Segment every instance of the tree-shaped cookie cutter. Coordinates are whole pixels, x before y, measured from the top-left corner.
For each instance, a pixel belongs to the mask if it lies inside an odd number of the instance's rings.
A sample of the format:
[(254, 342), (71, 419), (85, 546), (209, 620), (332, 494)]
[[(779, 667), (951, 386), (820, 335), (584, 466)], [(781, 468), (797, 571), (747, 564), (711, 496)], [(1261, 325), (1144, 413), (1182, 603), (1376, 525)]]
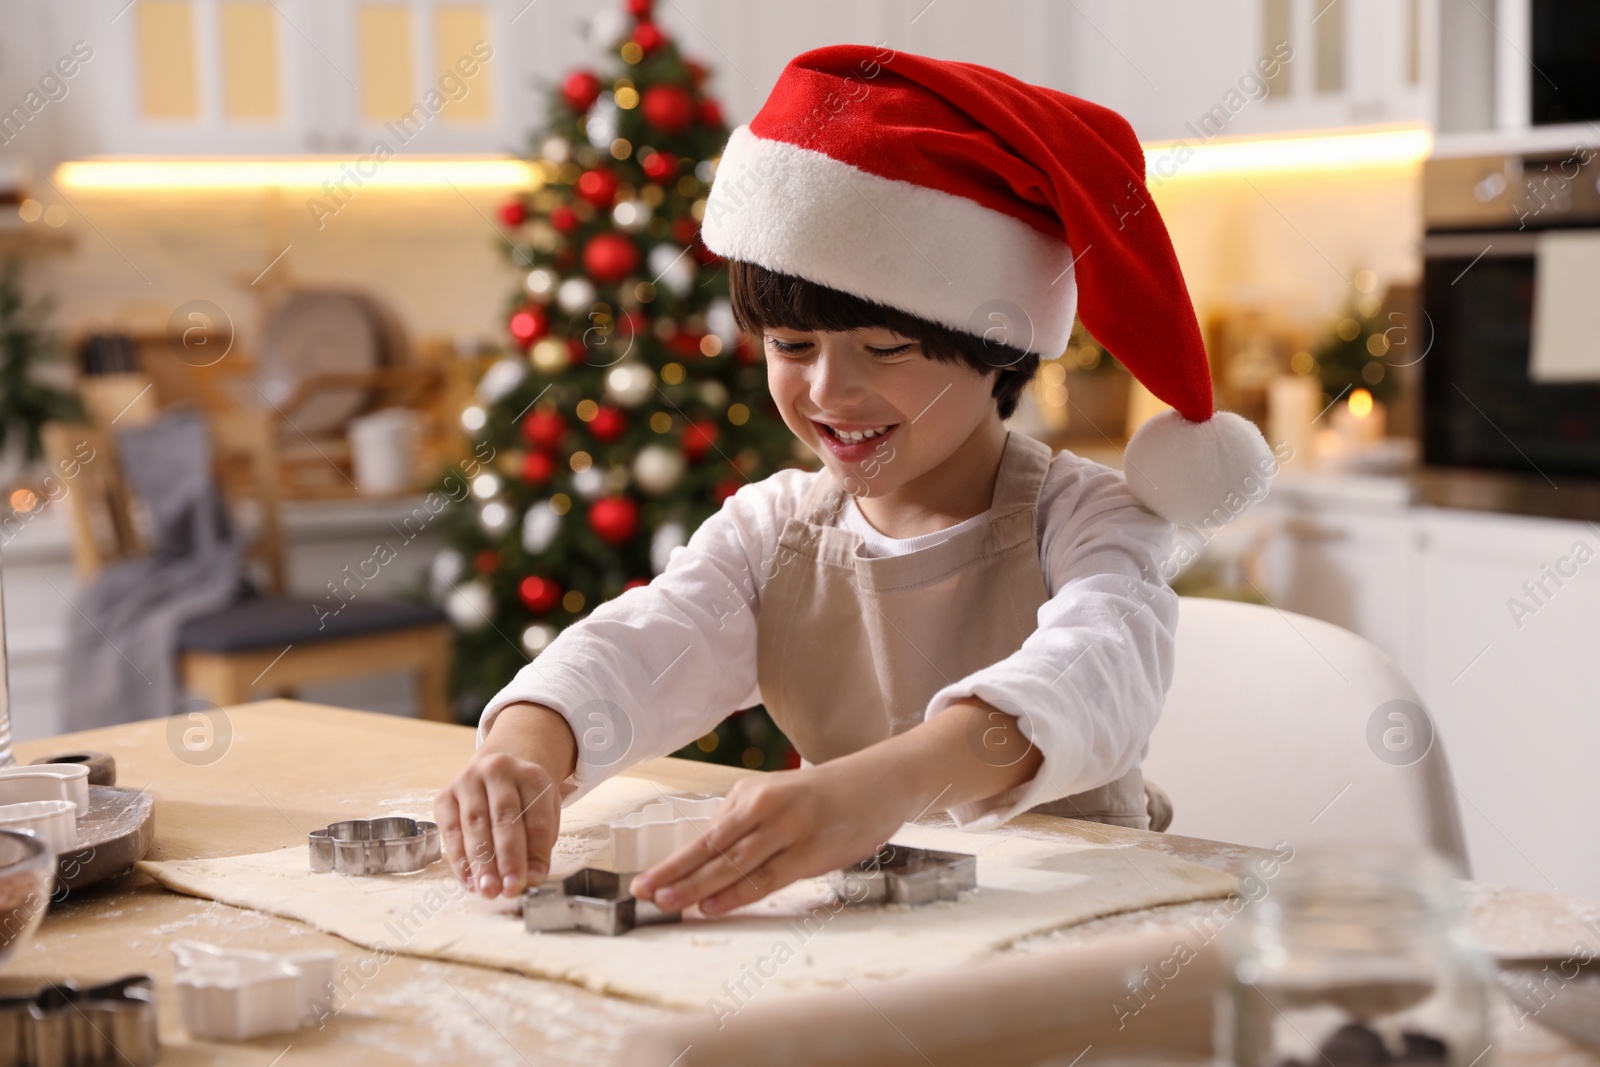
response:
[(175, 977), (182, 1022), (191, 1035), (208, 1040), (242, 1041), (265, 1035), (290, 1032), (319, 1020), (333, 1008), (336, 955), (327, 951), (285, 954), (229, 949), (198, 941), (184, 940), (169, 945), (175, 957)]
[(135, 975), (84, 989), (70, 981), (58, 981), (32, 994), (0, 997), (0, 1050), (5, 1050), (5, 1063), (58, 1065), (62, 1067), (98, 1067), (111, 1064), (154, 1067), (160, 1055), (153, 979), (147, 975)]
[(665, 796), (661, 802), (648, 804), (640, 810), (609, 823), (614, 866), (618, 872), (639, 872), (651, 868), (685, 845), (699, 838), (724, 801), (722, 797), (698, 795)]
[(631, 875), (594, 868), (585, 868), (563, 879), (551, 881), (525, 891), (522, 901), (524, 925), (529, 932), (578, 931), (615, 937), (641, 925), (678, 922), (682, 912), (664, 911), (648, 901), (638, 900), (629, 894), (626, 887)]
[(970, 854), (920, 849), (890, 844), (873, 856), (831, 873), (829, 879), (831, 889), (850, 904), (888, 903), (921, 905), (940, 900), (956, 900), (961, 892), (976, 889), (976, 857)]
[(313, 873), (333, 872), (348, 875), (364, 876), (416, 872), (441, 858), (439, 829), (435, 823), (401, 816), (391, 816), (377, 819), (340, 821), (308, 834), (310, 868)]

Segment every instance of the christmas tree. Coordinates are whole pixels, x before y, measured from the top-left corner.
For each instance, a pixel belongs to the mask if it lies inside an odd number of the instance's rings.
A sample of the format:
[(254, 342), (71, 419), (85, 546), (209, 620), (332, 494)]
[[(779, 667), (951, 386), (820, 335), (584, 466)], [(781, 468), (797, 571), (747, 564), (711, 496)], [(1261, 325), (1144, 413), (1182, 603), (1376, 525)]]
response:
[[(609, 78), (585, 69), (570, 74), (551, 92), (547, 123), (531, 138), (540, 185), (503, 204), (499, 214), (523, 283), (507, 304), (504, 326), (515, 351), (490, 365), (477, 386), (479, 403), (462, 413), (478, 457), (494, 457), (472, 474), (467, 506), (449, 509), (442, 519), (450, 546), (433, 563), (433, 585), (457, 627), (457, 690), (463, 704), (478, 709), (553, 638), (596, 606), (664, 570), (668, 554), (743, 484), (805, 461), (767, 394), (761, 353), (741, 338), (734, 323), (724, 265), (698, 238), (715, 161), (729, 134), (718, 104), (706, 91), (707, 69), (685, 57), (652, 18), (651, 0), (629, 0), (627, 29), (608, 51)], [(792, 749), (761, 708), (735, 716), (679, 754), (768, 769), (794, 764)]]

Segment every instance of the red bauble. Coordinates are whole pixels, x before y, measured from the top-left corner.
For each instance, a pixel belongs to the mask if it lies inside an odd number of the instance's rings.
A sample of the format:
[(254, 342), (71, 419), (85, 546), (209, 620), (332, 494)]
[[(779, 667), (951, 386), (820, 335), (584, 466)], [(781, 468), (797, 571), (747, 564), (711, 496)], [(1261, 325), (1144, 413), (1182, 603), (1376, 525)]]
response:
[(674, 84), (660, 84), (648, 88), (643, 94), (641, 104), (642, 114), (649, 124), (669, 134), (683, 133), (693, 120), (695, 112), (694, 102), (686, 89)]
[(610, 443), (619, 439), (626, 431), (626, 419), (618, 409), (602, 405), (588, 424), (590, 432), (601, 443)]
[(676, 157), (669, 152), (657, 151), (643, 158), (641, 165), (647, 177), (656, 182), (665, 182), (675, 173), (678, 165)]
[(637, 19), (647, 19), (652, 15), (653, 0), (627, 0), (626, 9), (630, 15)]
[(508, 325), (509, 331), (518, 344), (526, 348), (548, 331), (548, 317), (539, 305), (527, 305), (512, 315)]
[(491, 548), (483, 548), (474, 555), (474, 568), (479, 574), (491, 575), (498, 570), (501, 560), (498, 552)]
[(561, 87), (561, 94), (566, 103), (576, 112), (586, 112), (598, 98), (602, 88), (601, 80), (592, 72), (585, 70), (571, 72), (563, 81)]
[(625, 583), (622, 591), (627, 591), (635, 588), (648, 586), (651, 580), (643, 578), (634, 578)]
[(758, 358), (755, 349), (741, 336), (735, 346), (734, 353), (735, 361), (749, 363), (757, 362)]
[(530, 444), (542, 449), (554, 449), (558, 447), (567, 429), (566, 420), (557, 411), (534, 411), (522, 422), (522, 430), (524, 437)]
[(601, 539), (612, 545), (621, 545), (632, 539), (638, 528), (639, 512), (637, 504), (627, 497), (608, 497), (596, 501), (589, 510), (588, 520), (591, 527)]
[(684, 66), (688, 74), (691, 85), (698, 87), (702, 85), (708, 76), (708, 71), (703, 65), (693, 60), (685, 60)]
[(568, 338), (569, 360), (571, 364), (576, 365), (586, 362), (588, 353), (581, 339), (577, 338)]
[(614, 172), (605, 168), (596, 168), (584, 172), (577, 181), (577, 189), (579, 196), (599, 209), (608, 209), (612, 206), (618, 187), (618, 178)]
[(687, 458), (692, 462), (699, 462), (711, 449), (719, 437), (719, 430), (715, 423), (702, 419), (690, 422), (684, 429), (681, 436), (681, 446)]
[(698, 116), (701, 123), (713, 127), (721, 127), (724, 123), (724, 118), (719, 104), (714, 99), (706, 99), (701, 101), (698, 107)]
[(677, 244), (687, 246), (694, 242), (699, 234), (699, 224), (691, 217), (683, 217), (673, 221), (671, 234)]
[(543, 577), (530, 575), (522, 579), (518, 587), (519, 597), (527, 608), (536, 614), (542, 614), (550, 611), (560, 603), (562, 591), (558, 583), (552, 579)]
[(717, 483), (713, 490), (713, 499), (719, 506), (740, 489), (743, 483), (734, 479), (729, 479)]
[(703, 242), (696, 240), (691, 246), (691, 254), (700, 266), (708, 266), (718, 261), (720, 257), (715, 253), (705, 246)]
[(666, 346), (676, 355), (685, 359), (696, 359), (702, 357), (703, 353), (700, 346), (703, 335), (688, 331), (680, 330), (672, 336)]
[(619, 282), (637, 269), (640, 259), (638, 247), (629, 236), (618, 233), (602, 233), (591, 239), (585, 247), (583, 254), (584, 269), (594, 280), (603, 284), (613, 284)]
[(571, 231), (577, 227), (579, 220), (574, 210), (569, 205), (559, 205), (549, 213), (549, 221), (554, 228), (563, 233)]
[(542, 451), (530, 451), (524, 455), (520, 470), (521, 479), (528, 485), (542, 485), (550, 479), (554, 472), (555, 467), (553, 459)]
[(639, 22), (632, 31), (632, 41), (640, 47), (644, 54), (648, 55), (661, 47), (665, 40), (665, 36), (659, 28), (653, 22)]
[(506, 225), (512, 227), (520, 226), (526, 219), (527, 215), (525, 206), (521, 201), (513, 200), (501, 205), (498, 212), (501, 221)]
[(617, 321), (617, 335), (622, 338), (630, 340), (645, 334), (649, 329), (649, 323), (643, 312), (636, 309), (623, 312)]

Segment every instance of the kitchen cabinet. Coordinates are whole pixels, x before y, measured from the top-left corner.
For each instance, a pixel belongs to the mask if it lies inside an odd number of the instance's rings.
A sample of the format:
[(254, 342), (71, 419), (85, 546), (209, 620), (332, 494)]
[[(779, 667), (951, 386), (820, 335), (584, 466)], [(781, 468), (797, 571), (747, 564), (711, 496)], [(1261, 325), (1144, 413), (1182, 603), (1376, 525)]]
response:
[(1366, 637), (1389, 654), (1419, 692), (1443, 739), (1453, 772), (1475, 878), (1535, 889), (1600, 897), (1600, 852), (1574, 842), (1589, 812), (1600, 808), (1600, 779), (1592, 771), (1593, 755), (1600, 747), (1600, 525), (1414, 506), (1399, 479), (1283, 479), (1249, 519), (1270, 531), (1260, 567), (1265, 593), (1278, 607), (1334, 622)]

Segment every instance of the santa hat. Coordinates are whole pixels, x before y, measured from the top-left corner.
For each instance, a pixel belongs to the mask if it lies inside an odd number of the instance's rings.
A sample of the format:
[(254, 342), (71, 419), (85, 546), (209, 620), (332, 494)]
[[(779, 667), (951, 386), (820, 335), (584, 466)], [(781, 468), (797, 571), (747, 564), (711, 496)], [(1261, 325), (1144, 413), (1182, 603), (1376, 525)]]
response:
[(1144, 505), (1173, 522), (1226, 521), (1256, 499), (1276, 463), (1258, 429), (1244, 417), (1215, 410), (1207, 354), (1170, 238), (1145, 186), (1143, 152), (1128, 121), (1105, 107), (974, 64), (938, 60), (870, 46), (837, 45), (806, 52), (789, 62), (756, 118), (732, 132), (719, 162), (703, 219), (702, 240), (716, 254), (801, 278), (1051, 359), (1066, 349), (1074, 316), (1156, 396), (1173, 407), (1141, 425), (1126, 448), (1125, 469), (1129, 487)]

